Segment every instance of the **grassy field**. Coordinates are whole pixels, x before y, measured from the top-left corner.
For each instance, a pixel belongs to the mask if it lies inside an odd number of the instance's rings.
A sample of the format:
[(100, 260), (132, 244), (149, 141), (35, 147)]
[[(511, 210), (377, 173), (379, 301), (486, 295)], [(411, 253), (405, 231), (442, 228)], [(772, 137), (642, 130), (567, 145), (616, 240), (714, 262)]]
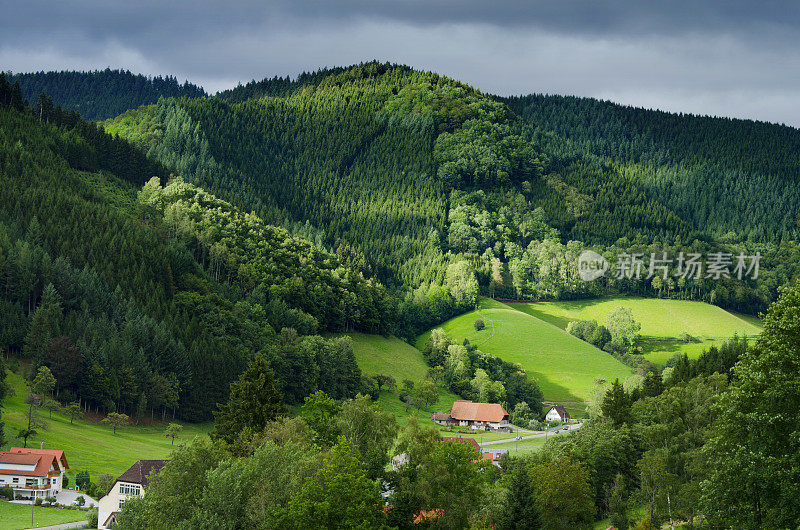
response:
[[(398, 385), (405, 379), (409, 379), (417, 383), (425, 378), (428, 368), (419, 350), (397, 338), (389, 338), (378, 335), (371, 335), (356, 333), (349, 334), (353, 342), (353, 348), (356, 359), (363, 373), (368, 376), (380, 374), (388, 375), (394, 378)], [(386, 410), (394, 414), (401, 423), (413, 415), (428, 422), (433, 411), (450, 411), (453, 402), (460, 398), (448, 390), (440, 389), (440, 401), (426, 410), (408, 406), (400, 400), (396, 393), (385, 390), (381, 392), (378, 403)]]
[[(551, 323), (491, 299), (482, 299), (478, 310), (452, 319), (441, 326), (449, 336), (459, 342), (466, 338), (485, 352), (494, 354), (507, 361), (519, 364), (538, 383), (547, 401), (563, 403), (574, 413), (579, 413), (583, 403), (588, 399), (596, 378), (600, 377), (607, 380), (618, 378), (623, 379), (631, 375), (631, 369), (608, 354), (570, 335)], [(484, 318), (487, 328), (477, 333), (473, 325), (476, 318)], [(426, 333), (417, 339), (417, 347), (422, 348), (430, 334)]]
[[(514, 308), (564, 329), (571, 320), (587, 319), (603, 323), (611, 311), (620, 306), (630, 308), (636, 321), (641, 323), (642, 346), (645, 357), (656, 364), (662, 365), (677, 352), (685, 353), (694, 359), (711, 346), (720, 344), (734, 335), (753, 337), (760, 334), (762, 327), (758, 319), (734, 314), (712, 305), (701, 302), (678, 300), (624, 297), (593, 300), (509, 304)], [(695, 340), (687, 343), (679, 338), (685, 332)]]
[[(40, 416), (48, 423), (47, 427), (28, 440), (28, 447), (38, 447), (42, 441), (45, 448), (64, 450), (70, 467), (68, 474), (72, 485), (77, 471), (88, 470), (93, 481), (100, 473), (109, 473), (116, 476), (121, 474), (139, 459), (153, 459), (166, 458), (172, 451), (171, 440), (163, 436), (165, 424), (143, 426), (127, 426), (118, 430), (115, 436), (110, 428), (97, 422), (77, 420), (71, 425), (69, 419), (55, 412), (51, 420), (46, 411), (40, 409)], [(3, 419), (9, 446), (22, 446), (22, 440), (14, 438), (17, 429), (25, 425), (25, 413), (27, 409), (24, 401), (27, 391), (21, 375), (9, 373), (7, 379), (16, 394), (3, 402)], [(184, 424), (184, 429), (175, 444), (187, 442), (197, 436), (207, 436), (212, 424)]]
[[(87, 517), (87, 513), (83, 511), (41, 507), (33, 507), (33, 527), (40, 527), (85, 520)], [(14, 530), (31, 528), (31, 506), (12, 503), (5, 501), (0, 501), (0, 526), (4, 530)]]
[[(498, 444), (494, 444), (486, 446), (487, 449), (507, 449), (512, 456), (523, 455), (530, 452), (538, 450), (543, 447), (546, 442), (546, 437), (539, 437), (526, 440), (514, 441)], [(551, 435), (554, 436), (563, 436), (561, 435)]]

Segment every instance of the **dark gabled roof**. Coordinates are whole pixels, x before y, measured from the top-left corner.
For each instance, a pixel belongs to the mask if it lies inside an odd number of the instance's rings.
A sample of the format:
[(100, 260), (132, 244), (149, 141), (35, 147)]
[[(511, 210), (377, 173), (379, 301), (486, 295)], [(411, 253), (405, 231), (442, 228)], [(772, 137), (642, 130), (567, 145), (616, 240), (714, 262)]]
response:
[(550, 409), (555, 409), (561, 418), (564, 418), (569, 417), (569, 413), (566, 410), (564, 406), (560, 405), (553, 405)]
[(432, 415), (432, 420), (435, 421), (448, 421), (451, 419), (451, 415), (449, 413), (437, 412)]
[(149, 475), (154, 471), (159, 472), (164, 465), (169, 461), (167, 460), (139, 460), (118, 478), (116, 482), (123, 482), (139, 484), (145, 487), (149, 485)]

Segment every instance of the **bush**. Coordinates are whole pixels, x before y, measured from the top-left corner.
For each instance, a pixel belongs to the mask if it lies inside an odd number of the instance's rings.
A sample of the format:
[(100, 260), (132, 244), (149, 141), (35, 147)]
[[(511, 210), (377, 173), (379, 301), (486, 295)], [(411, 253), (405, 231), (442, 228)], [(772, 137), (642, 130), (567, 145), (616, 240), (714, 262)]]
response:
[(98, 508), (93, 508), (87, 512), (88, 522), (87, 528), (98, 528)]
[(592, 331), (586, 339), (589, 343), (602, 350), (611, 340), (611, 335), (607, 328), (603, 325), (599, 325)]
[(480, 331), (484, 329), (485, 328), (485, 324), (483, 320), (479, 318), (480, 319), (476, 319), (474, 323), (474, 327), (476, 331)]
[(69, 477), (65, 475), (63, 478), (62, 484), (62, 488), (67, 489), (69, 485)]
[(589, 337), (593, 334), (597, 327), (596, 322), (587, 320), (570, 321), (567, 326), (566, 331), (579, 339), (588, 341)]
[(0, 497), (3, 497), (9, 500), (13, 500), (14, 498), (14, 494), (13, 490), (9, 487), (2, 487), (4, 488), (0, 488)]
[(49, 497), (45, 497), (44, 502), (49, 505), (54, 505), (52, 504), (56, 503), (56, 498), (52, 496), (47, 496)]
[(81, 495), (76, 498), (75, 503), (76, 504), (79, 506), (84, 506), (86, 501), (84, 496)]
[(37, 497), (34, 502), (34, 503), (36, 506), (40, 506), (43, 502), (43, 501), (41, 497)]

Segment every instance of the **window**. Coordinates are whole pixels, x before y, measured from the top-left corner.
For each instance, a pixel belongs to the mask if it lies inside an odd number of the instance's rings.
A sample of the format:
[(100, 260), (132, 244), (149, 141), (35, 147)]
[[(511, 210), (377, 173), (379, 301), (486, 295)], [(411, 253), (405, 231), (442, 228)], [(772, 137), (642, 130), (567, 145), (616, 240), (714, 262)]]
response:
[(120, 483), (119, 492), (120, 494), (129, 495), (140, 495), (141, 489), (140, 485), (128, 484)]
[(13, 483), (17, 483), (19, 482), (19, 478), (15, 477), (12, 480)]

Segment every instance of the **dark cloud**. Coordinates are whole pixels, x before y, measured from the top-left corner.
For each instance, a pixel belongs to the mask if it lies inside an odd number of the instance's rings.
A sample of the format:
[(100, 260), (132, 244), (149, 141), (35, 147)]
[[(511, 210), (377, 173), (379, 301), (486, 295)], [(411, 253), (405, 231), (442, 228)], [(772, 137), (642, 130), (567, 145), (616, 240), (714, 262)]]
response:
[(622, 102), (672, 110), (762, 119), (800, 125), (800, 49), (800, 2), (708, 1), (671, 1), (667, 2), (570, 0), (520, 2), (408, 1), (229, 1), (223, 4), (201, 0), (127, 2), (103, 0), (60, 2), (36, 0), (7, 5), (0, 2), (0, 68), (18, 71), (120, 67), (151, 74), (168, 73), (200, 83), (213, 91), (250, 79), (375, 59), (393, 61), (442, 72), (496, 93), (556, 92), (606, 98)]

